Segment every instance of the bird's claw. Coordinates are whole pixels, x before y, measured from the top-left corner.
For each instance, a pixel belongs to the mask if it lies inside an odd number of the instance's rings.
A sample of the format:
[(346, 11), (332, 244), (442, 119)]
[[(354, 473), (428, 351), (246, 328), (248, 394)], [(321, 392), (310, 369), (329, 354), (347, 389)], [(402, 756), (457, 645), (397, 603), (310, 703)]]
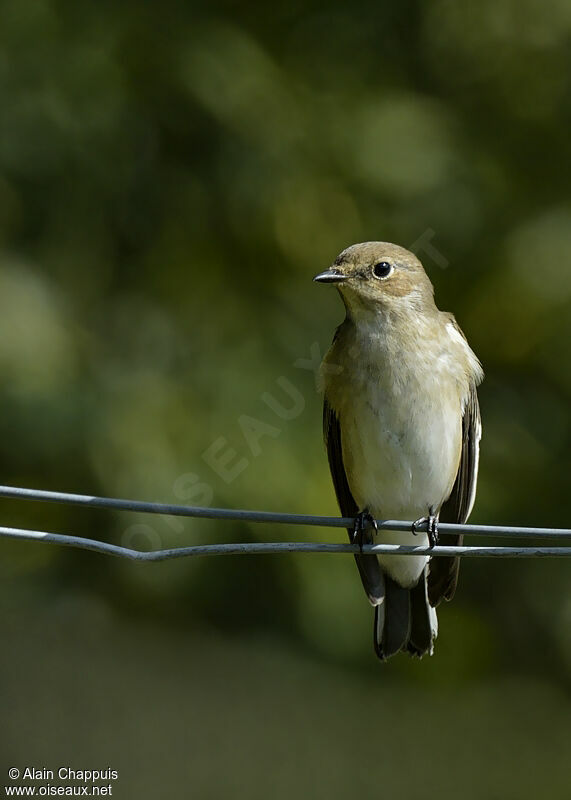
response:
[(376, 520), (367, 509), (366, 509), (358, 513), (354, 521), (352, 543), (354, 544), (358, 544), (361, 552), (364, 544), (373, 544), (373, 538), (366, 534), (367, 528), (367, 524), (368, 522), (377, 534), (378, 530), (378, 526)]
[(429, 547), (433, 547), (437, 545), (439, 540), (438, 521), (438, 517), (431, 512), (428, 516), (423, 516), (412, 523), (412, 532), (415, 536), (420, 532), (424, 532), (424, 528), (428, 536)]

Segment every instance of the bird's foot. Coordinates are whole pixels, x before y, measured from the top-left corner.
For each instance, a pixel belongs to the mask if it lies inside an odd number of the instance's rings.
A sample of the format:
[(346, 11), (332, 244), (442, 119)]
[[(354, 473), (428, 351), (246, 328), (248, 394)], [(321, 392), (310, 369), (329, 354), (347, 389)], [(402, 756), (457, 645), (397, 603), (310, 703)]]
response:
[(367, 524), (368, 522), (375, 532), (378, 532), (378, 526), (376, 520), (366, 508), (356, 516), (354, 521), (352, 541), (353, 544), (358, 544), (361, 552), (364, 544), (373, 544), (373, 539), (371, 535), (367, 533), (368, 528)]
[(412, 523), (412, 533), (416, 535), (424, 530), (420, 530), (425, 528), (428, 536), (429, 544), (431, 548), (438, 544), (439, 535), (438, 526), (438, 518), (434, 513), (433, 509), (430, 509), (429, 515), (418, 519)]

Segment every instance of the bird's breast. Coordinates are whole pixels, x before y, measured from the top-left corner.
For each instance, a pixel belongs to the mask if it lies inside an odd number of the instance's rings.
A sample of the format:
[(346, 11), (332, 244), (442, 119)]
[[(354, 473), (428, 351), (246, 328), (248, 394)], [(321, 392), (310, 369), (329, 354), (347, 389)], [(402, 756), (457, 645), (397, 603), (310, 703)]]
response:
[(353, 350), (354, 357), (343, 362), (338, 376), (331, 375), (330, 386), (326, 388), (328, 399), (338, 416), (340, 423), (344, 467), (351, 491), (358, 506), (384, 518), (414, 519), (427, 514), (430, 507), (438, 508), (449, 495), (457, 473), (461, 447), (462, 410), (457, 381), (448, 372), (448, 365), (420, 354), (416, 357), (402, 355), (400, 359), (389, 362), (380, 353)]

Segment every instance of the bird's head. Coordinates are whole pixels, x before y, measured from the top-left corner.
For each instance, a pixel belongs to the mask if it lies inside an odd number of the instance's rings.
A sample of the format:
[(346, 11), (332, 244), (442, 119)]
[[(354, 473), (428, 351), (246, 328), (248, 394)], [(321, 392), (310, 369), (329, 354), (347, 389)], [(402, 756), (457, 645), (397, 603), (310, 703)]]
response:
[(367, 242), (353, 245), (341, 252), (329, 269), (315, 276), (314, 280), (321, 283), (331, 283), (336, 285), (349, 312), (354, 314), (365, 311), (392, 310), (419, 310), (434, 307), (433, 288), (420, 262), (413, 253), (395, 244), (384, 242)]

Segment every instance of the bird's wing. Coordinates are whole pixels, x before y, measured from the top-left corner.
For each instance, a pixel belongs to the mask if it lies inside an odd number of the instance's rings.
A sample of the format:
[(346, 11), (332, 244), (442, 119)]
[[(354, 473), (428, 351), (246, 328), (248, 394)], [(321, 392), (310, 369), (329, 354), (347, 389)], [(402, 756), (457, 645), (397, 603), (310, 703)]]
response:
[[(336, 414), (325, 398), (323, 413), (324, 440), (326, 445), (330, 469), (335, 491), (342, 516), (347, 517), (355, 517), (359, 510), (350, 490), (343, 462), (340, 422)], [(373, 555), (356, 555), (355, 557), (363, 585), (371, 603), (377, 605), (382, 602), (384, 595), (384, 580), (377, 557)], [(353, 541), (353, 529), (348, 529), (349, 537)]]
[[(479, 448), (481, 436), (481, 420), (475, 382), (472, 382), (464, 410), (462, 424), (462, 446), (459, 466), (455, 482), (451, 494), (441, 508), (439, 516), (440, 521), (464, 524), (468, 518), (473, 506), (475, 498), (479, 457)], [(435, 607), (443, 598), (449, 601), (453, 597), (457, 583), (459, 564), (459, 557), (439, 557), (430, 560), (428, 583), (428, 594), (431, 605)], [(441, 534), (439, 538), (442, 544), (448, 546), (461, 545), (463, 535)]]

